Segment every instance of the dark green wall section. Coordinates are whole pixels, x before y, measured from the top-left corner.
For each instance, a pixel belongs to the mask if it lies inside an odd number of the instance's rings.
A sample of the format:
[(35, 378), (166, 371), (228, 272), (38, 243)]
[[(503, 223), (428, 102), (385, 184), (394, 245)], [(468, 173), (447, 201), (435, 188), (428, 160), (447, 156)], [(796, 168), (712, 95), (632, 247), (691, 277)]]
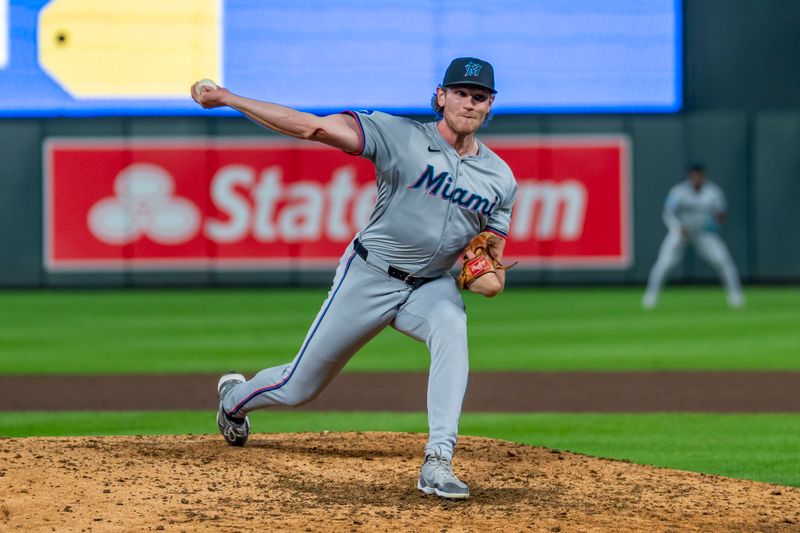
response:
[(800, 107), (800, 2), (796, 0), (684, 0), (685, 90), (687, 109), (719, 109), (770, 110)]
[(42, 282), (42, 219), (41, 140), (44, 126), (40, 121), (5, 120), (0, 122), (0, 283), (15, 285), (36, 285)]
[(800, 275), (800, 113), (765, 113), (757, 118), (754, 125), (755, 139), (752, 165), (754, 180), (752, 194), (753, 208), (756, 214), (752, 228), (752, 239), (759, 244), (754, 250), (752, 260), (758, 267), (758, 275), (766, 280), (797, 279)]

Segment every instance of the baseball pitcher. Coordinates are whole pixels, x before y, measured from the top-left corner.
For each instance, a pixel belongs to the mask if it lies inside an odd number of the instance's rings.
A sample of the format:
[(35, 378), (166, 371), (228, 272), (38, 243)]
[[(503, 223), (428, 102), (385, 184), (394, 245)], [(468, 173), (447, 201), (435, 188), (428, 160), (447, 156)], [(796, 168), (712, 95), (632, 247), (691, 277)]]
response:
[[(219, 409), (216, 421), (228, 444), (243, 446), (250, 432), (248, 412), (272, 406), (297, 406), (312, 400), (330, 383), (350, 359), (363, 346), (388, 325), (427, 345), (431, 358), (427, 398), (429, 434), (417, 487), (427, 494), (456, 499), (468, 498), (469, 488), (453, 474), (451, 464), (468, 376), (468, 353), (465, 309), (459, 287), (490, 297), (503, 291), (506, 269), (501, 263), (517, 186), (509, 167), (474, 135), (488, 119), (496, 93), (492, 65), (481, 59), (467, 57), (452, 60), (431, 101), (439, 120), (424, 123), (379, 112), (351, 111), (320, 117), (275, 104), (246, 98), (212, 86), (192, 86), (192, 97), (204, 108), (230, 106), (264, 127), (289, 136), (321, 142), (373, 162), (376, 170), (377, 202), (368, 224), (353, 238), (342, 256), (329, 293), (292, 362), (260, 371), (248, 381), (241, 374), (225, 374), (218, 382)], [(465, 260), (457, 283), (448, 273), (458, 259)]]
[(718, 273), (726, 289), (728, 302), (731, 307), (738, 308), (745, 304), (736, 268), (725, 244), (719, 234), (720, 228), (725, 219), (726, 203), (724, 195), (720, 187), (706, 179), (705, 168), (702, 164), (693, 164), (688, 171), (686, 180), (671, 188), (666, 200), (663, 217), (669, 232), (663, 242), (656, 262), (651, 271), (642, 303), (644, 308), (651, 309), (657, 304), (659, 293), (670, 270), (681, 261), (687, 243), (692, 243), (697, 251)]

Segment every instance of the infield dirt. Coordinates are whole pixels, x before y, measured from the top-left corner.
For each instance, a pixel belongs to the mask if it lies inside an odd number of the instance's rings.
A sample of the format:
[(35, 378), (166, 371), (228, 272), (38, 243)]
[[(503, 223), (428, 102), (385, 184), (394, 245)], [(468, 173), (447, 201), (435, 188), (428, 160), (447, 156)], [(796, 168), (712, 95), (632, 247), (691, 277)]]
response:
[(800, 489), (632, 464), (482, 438), (461, 437), (454, 466), (458, 475), (472, 487), (470, 500), (453, 502), (421, 494), (415, 487), (425, 435), (403, 433), (306, 433), (298, 434), (254, 434), (245, 448), (230, 448), (217, 436), (157, 436), (0, 439), (0, 530), (41, 531), (277, 531), (634, 531), (798, 531), (800, 527)]

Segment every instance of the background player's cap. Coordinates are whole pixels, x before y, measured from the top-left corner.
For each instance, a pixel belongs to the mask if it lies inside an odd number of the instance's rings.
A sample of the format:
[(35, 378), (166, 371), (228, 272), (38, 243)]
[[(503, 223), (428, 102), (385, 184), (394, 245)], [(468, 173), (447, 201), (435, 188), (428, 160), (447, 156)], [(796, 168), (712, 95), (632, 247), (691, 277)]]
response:
[(687, 167), (687, 172), (692, 172), (705, 173), (706, 169), (705, 164), (701, 162), (697, 161), (692, 163)]
[(455, 58), (446, 70), (442, 84), (442, 88), (454, 85), (474, 85), (486, 88), (493, 93), (497, 92), (494, 87), (494, 75), (492, 65), (486, 61), (472, 57)]

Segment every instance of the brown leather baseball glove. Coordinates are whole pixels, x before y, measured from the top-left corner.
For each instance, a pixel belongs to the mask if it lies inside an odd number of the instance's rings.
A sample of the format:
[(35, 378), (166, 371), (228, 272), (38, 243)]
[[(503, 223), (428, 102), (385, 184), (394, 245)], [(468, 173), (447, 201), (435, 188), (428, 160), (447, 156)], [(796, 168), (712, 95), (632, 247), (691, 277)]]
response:
[[(469, 284), (479, 277), (488, 273), (498, 270), (506, 270), (514, 266), (516, 263), (506, 267), (492, 254), (491, 247), (499, 237), (490, 232), (482, 232), (470, 240), (467, 246), (462, 253), (464, 263), (456, 281), (459, 288), (462, 289), (468, 288)], [(471, 251), (475, 256), (471, 259), (467, 258), (467, 251)]]

